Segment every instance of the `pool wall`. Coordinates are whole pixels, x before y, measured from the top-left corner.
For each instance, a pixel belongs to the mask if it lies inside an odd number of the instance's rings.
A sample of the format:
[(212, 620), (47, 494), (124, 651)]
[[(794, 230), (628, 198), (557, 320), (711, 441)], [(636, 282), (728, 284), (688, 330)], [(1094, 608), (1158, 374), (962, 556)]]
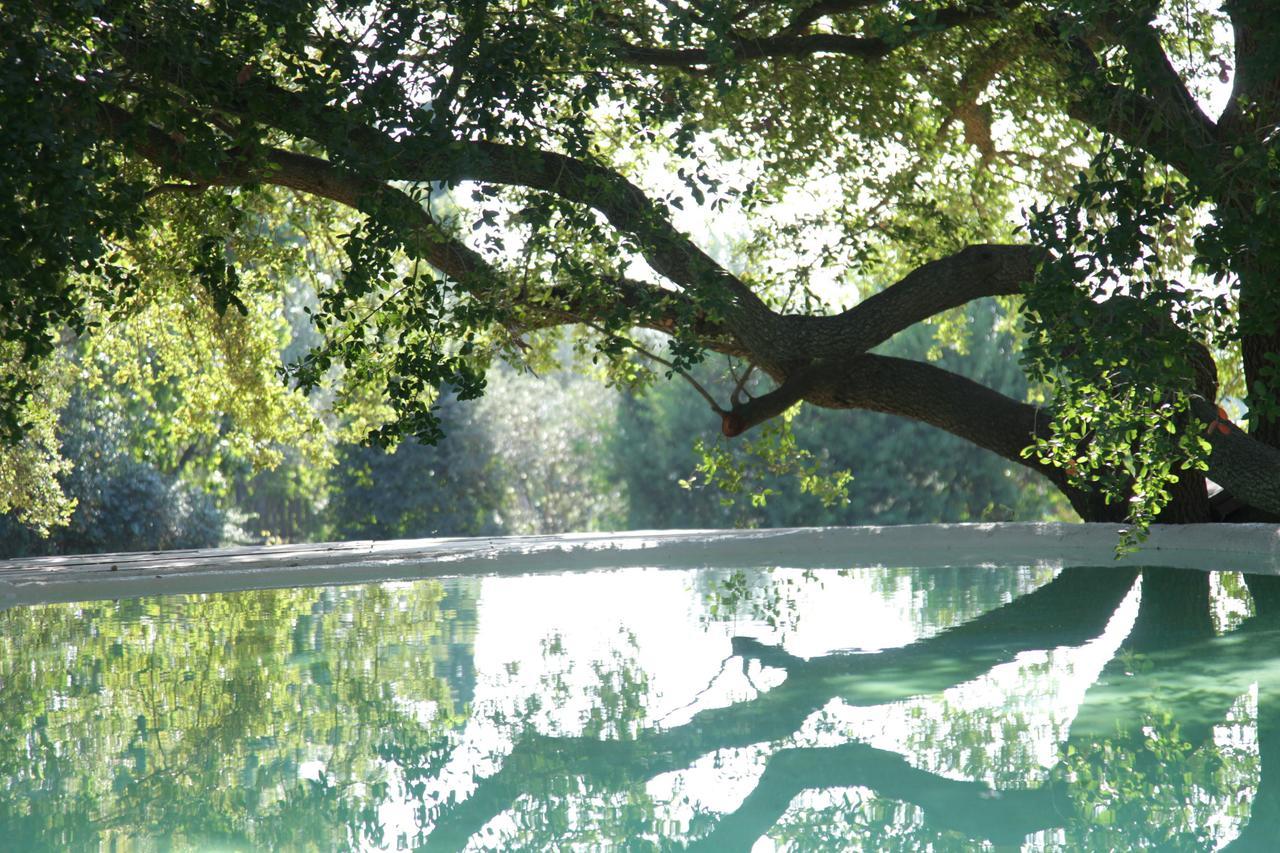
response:
[(788, 566), (797, 568), (814, 567), (1038, 565), (1156, 565), (1180, 568), (1280, 574), (1280, 526), (1258, 524), (1155, 525), (1140, 549), (1117, 560), (1115, 550), (1123, 527), (1113, 524), (1029, 523), (988, 523), (737, 530), (643, 531), (612, 533), (374, 541), (49, 557), (0, 561), (0, 608), (18, 605), (155, 595), (443, 577), (521, 574), (646, 566), (667, 568)]

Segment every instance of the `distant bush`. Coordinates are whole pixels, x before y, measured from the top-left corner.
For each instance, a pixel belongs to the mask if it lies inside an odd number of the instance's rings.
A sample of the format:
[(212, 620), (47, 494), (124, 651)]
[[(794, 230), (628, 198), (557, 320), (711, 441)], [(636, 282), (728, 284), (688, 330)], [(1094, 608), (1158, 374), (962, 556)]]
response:
[[(423, 445), (411, 439), (403, 442), (390, 454), (380, 449), (344, 444), (337, 449), (337, 463), (330, 473), (328, 514), (334, 539), (378, 539), (490, 534), (503, 532), (495, 511), (501, 500), (501, 490), (496, 479), (487, 437), (474, 431), (454, 431), (436, 447)], [(460, 427), (456, 418), (447, 416), (446, 421)]]
[(59, 479), (66, 494), (78, 503), (67, 527), (55, 527), (46, 539), (11, 516), (0, 516), (0, 556), (10, 557), (56, 554), (211, 547), (221, 543), (226, 518), (212, 497), (130, 456), (121, 447), (120, 430), (103, 421), (93, 421), (84, 402), (74, 398), (62, 418), (63, 453), (75, 466)]
[(331, 533), (338, 539), (546, 533), (616, 528), (624, 516), (625, 501), (612, 471), (606, 431), (612, 426), (617, 395), (580, 376), (562, 372), (539, 380), (502, 367), (489, 372), (489, 393), (477, 402), (460, 402), (449, 396), (441, 398), (438, 411), (446, 436), (436, 447), (405, 440), (392, 453), (348, 444), (337, 447), (338, 463), (330, 473), (328, 513)]

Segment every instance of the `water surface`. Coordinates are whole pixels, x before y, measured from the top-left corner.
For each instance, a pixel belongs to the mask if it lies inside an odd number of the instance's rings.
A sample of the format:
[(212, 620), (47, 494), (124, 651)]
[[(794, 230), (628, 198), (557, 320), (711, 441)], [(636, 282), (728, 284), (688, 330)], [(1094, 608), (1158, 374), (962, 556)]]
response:
[(530, 849), (889, 850), (1271, 849), (1280, 827), (1280, 603), (1276, 578), (1166, 569), (996, 568), (730, 571), (636, 569), (173, 596), (0, 610), (0, 847), (18, 850)]

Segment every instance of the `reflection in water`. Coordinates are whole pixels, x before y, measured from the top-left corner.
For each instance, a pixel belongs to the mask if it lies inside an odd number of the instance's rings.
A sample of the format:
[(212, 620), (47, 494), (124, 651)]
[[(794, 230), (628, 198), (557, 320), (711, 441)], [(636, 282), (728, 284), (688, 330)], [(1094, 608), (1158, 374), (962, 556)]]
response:
[(1053, 850), (1272, 848), (1280, 832), (1280, 578), (1113, 568), (1039, 569), (796, 571), (617, 571), (181, 596), (0, 611), (0, 845), (10, 849), (435, 849), (691, 848), (706, 849), (969, 849), (982, 844)]

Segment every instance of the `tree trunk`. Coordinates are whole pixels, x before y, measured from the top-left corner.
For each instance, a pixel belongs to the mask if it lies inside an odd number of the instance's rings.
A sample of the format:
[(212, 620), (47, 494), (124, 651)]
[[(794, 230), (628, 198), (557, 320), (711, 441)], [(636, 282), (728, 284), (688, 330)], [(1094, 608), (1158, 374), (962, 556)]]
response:
[(1183, 524), (1212, 522), (1214, 518), (1209, 500), (1205, 478), (1196, 471), (1181, 471), (1177, 483), (1170, 487), (1171, 501), (1157, 516), (1156, 521), (1163, 524)]
[(1267, 411), (1270, 407), (1280, 410), (1280, 314), (1277, 310), (1275, 300), (1276, 283), (1260, 271), (1248, 268), (1241, 276), (1240, 318), (1242, 337), (1242, 355), (1251, 419), (1250, 436), (1273, 448), (1280, 448), (1280, 414)]

